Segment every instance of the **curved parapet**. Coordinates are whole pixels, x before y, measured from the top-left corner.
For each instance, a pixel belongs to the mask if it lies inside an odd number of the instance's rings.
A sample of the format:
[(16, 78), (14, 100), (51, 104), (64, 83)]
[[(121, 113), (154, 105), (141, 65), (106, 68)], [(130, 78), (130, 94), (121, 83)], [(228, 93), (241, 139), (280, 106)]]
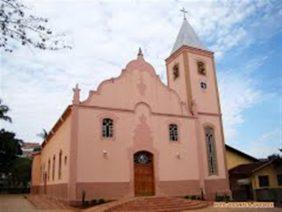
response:
[(96, 91), (90, 91), (87, 99), (80, 104), (90, 106), (106, 107), (116, 109), (131, 110), (133, 111), (137, 103), (142, 102), (148, 104), (153, 112), (158, 113), (181, 115), (189, 115), (186, 105), (181, 101), (177, 93), (161, 82), (152, 65), (145, 61), (142, 56), (138, 56), (138, 58), (129, 62), (118, 77), (109, 79), (102, 82), (98, 87)]

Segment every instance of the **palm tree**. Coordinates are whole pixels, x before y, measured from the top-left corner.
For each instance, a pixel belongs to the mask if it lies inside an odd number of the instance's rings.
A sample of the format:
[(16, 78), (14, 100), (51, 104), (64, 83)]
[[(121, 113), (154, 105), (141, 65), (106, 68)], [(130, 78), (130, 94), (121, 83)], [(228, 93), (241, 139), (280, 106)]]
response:
[(9, 116), (5, 115), (9, 110), (9, 107), (8, 106), (3, 104), (1, 98), (0, 101), (0, 119), (4, 120), (5, 121), (12, 122), (12, 120)]
[(42, 132), (41, 132), (36, 135), (40, 137), (44, 140), (47, 138), (48, 134), (48, 133), (43, 127)]

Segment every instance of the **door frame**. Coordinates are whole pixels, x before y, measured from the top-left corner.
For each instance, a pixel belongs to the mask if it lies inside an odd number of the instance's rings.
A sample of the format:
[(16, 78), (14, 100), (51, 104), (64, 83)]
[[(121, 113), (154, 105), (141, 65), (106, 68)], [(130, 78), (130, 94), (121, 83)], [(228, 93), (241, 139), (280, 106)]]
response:
[(142, 152), (146, 153), (150, 156), (151, 160), (152, 176), (153, 183), (152, 188), (152, 195), (148, 195), (151, 196), (157, 195), (156, 194), (156, 186), (155, 169), (155, 161), (154, 154), (152, 152), (145, 150), (139, 150), (141, 151), (136, 151), (133, 155), (133, 190), (134, 196), (143, 196), (141, 195), (136, 194), (136, 190), (135, 183), (136, 183), (135, 178), (135, 155)]

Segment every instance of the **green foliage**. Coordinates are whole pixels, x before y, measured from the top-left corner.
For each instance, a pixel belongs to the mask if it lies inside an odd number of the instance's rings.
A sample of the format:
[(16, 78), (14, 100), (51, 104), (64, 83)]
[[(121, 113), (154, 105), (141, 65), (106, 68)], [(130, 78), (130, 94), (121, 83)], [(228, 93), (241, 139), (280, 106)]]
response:
[(183, 197), (186, 199), (195, 200), (201, 200), (201, 196), (197, 195), (187, 195)]
[(36, 146), (35, 148), (34, 146), (33, 152), (37, 152), (41, 151), (41, 146)]
[[(18, 157), (22, 154), (21, 146), (24, 142), (16, 137), (15, 133), (4, 130), (6, 129), (1, 129), (0, 132), (0, 176), (5, 176), (2, 183), (4, 187), (12, 189), (21, 187), (22, 188), (27, 188), (31, 178), (31, 163), (32, 163), (31, 159)], [(5, 114), (10, 110), (8, 106), (2, 104), (2, 100), (0, 98), (0, 119), (11, 122), (11, 118)]]
[(3, 173), (7, 174), (9, 172), (9, 168), (11, 168), (11, 166), (16, 158), (20, 155), (22, 154), (21, 145), (23, 143), (22, 140), (18, 139), (15, 137), (15, 133), (6, 131), (3, 129), (1, 129), (0, 132), (0, 172)]
[(226, 202), (229, 202), (230, 200), (230, 196), (226, 194), (221, 195), (216, 193), (215, 200), (217, 202), (224, 202), (222, 201)]
[(9, 111), (9, 107), (8, 106), (3, 104), (1, 98), (0, 101), (0, 119), (4, 120), (5, 121), (12, 122), (12, 119), (8, 116), (5, 114)]
[(102, 204), (105, 203), (105, 200), (101, 198), (101, 199), (98, 200), (98, 204)]
[(91, 200), (90, 204), (93, 205), (97, 205), (98, 203), (98, 201), (96, 199), (92, 199), (94, 200)]
[(47, 130), (43, 129), (41, 130), (43, 131), (38, 134), (36, 134), (44, 140), (48, 137), (48, 133)]
[(15, 158), (17, 159), (13, 160), (10, 170), (9, 181), (10, 182), (12, 187), (16, 187), (20, 186), (27, 187), (29, 182), (30, 182), (31, 176), (31, 172), (32, 160), (29, 158)]

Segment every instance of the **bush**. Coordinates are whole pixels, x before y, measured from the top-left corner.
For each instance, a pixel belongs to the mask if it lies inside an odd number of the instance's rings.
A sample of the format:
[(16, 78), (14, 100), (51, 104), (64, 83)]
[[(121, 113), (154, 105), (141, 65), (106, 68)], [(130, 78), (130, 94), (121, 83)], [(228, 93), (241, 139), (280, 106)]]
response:
[(215, 196), (216, 194), (215, 199), (215, 201), (218, 202), (224, 202), (222, 201), (229, 202), (230, 200), (230, 196), (226, 194), (222, 195), (220, 195), (216, 193)]
[(195, 200), (201, 200), (201, 196), (197, 195), (187, 195), (183, 197), (186, 199)]
[(230, 197), (229, 195), (225, 194), (224, 196), (224, 200), (225, 202), (229, 202), (231, 198)]
[(84, 201), (82, 206), (85, 207), (89, 207), (90, 203), (89, 201)]
[(97, 205), (98, 203), (98, 201), (96, 199), (92, 199), (94, 200), (91, 200), (90, 204), (93, 205)]
[(106, 202), (104, 199), (99, 199), (98, 202), (98, 204), (102, 204)]

